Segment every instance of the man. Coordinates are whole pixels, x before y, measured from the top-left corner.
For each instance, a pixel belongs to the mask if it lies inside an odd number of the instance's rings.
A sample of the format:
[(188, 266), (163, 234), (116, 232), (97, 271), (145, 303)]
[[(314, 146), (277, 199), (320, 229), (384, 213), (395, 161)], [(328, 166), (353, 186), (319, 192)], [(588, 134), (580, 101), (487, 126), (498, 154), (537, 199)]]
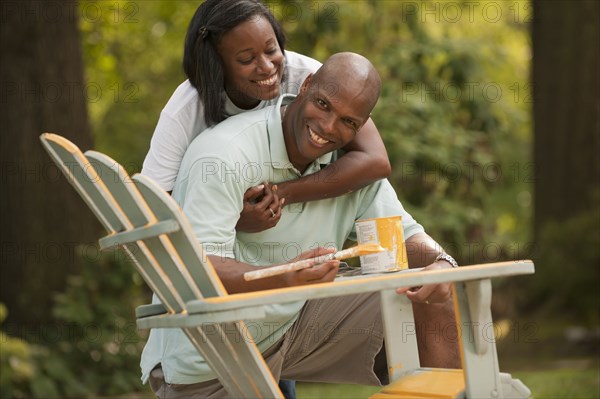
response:
[[(388, 182), (384, 180), (341, 197), (287, 206), (276, 227), (257, 233), (235, 232), (246, 189), (262, 181), (280, 182), (313, 173), (331, 162), (336, 151), (352, 140), (368, 118), (379, 97), (381, 81), (372, 64), (363, 57), (352, 53), (339, 53), (329, 58), (318, 72), (306, 79), (298, 96), (284, 96), (276, 106), (232, 117), (196, 138), (185, 155), (173, 193), (190, 222), (195, 233), (229, 293), (252, 291), (332, 281), (338, 269), (339, 261), (331, 261), (300, 271), (248, 282), (243, 279), (244, 272), (279, 263), (285, 263), (299, 256), (304, 258), (330, 252), (341, 247), (348, 237), (352, 238), (355, 219), (401, 215), (411, 267), (449, 268), (451, 260), (440, 260), (441, 249), (403, 208)], [(377, 385), (386, 382), (387, 375), (378, 294), (370, 294), (299, 302), (268, 307), (266, 319), (252, 322), (251, 333), (276, 378), (312, 381), (347, 382)], [(195, 395), (199, 397), (225, 397), (226, 393), (206, 364), (180, 330), (152, 330), (142, 358), (143, 379), (149, 378), (154, 391), (171, 397)], [(449, 284), (398, 290), (415, 302), (415, 319), (430, 335), (432, 321), (442, 328), (453, 322)], [(423, 365), (458, 367), (456, 347), (437, 337), (420, 341), (421, 359)]]

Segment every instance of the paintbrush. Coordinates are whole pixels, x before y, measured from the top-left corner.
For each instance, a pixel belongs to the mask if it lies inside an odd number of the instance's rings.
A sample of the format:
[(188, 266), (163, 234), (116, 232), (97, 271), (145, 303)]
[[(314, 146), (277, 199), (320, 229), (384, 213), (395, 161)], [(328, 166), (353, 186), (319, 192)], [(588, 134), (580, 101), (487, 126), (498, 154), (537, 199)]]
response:
[(310, 267), (332, 259), (341, 260), (364, 255), (385, 251), (385, 249), (376, 243), (370, 243), (368, 244), (361, 244), (354, 247), (343, 250), (333, 253), (309, 259), (302, 260), (282, 265), (275, 266), (245, 273), (243, 278), (248, 281), (269, 277)]

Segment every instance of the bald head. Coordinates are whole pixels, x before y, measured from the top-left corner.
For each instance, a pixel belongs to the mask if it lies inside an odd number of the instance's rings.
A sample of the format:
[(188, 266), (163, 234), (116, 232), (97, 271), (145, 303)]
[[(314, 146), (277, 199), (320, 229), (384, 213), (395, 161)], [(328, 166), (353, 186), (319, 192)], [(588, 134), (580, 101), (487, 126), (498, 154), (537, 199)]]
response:
[(283, 132), (289, 159), (298, 170), (304, 172), (309, 164), (323, 155), (343, 147), (352, 141), (367, 122), (380, 94), (381, 81), (373, 65), (365, 57), (352, 53), (339, 53), (330, 57), (316, 73), (307, 77), (298, 95), (293, 102), (288, 105), (283, 120)]
[(379, 75), (370, 61), (362, 55), (350, 52), (337, 53), (328, 58), (323, 65), (315, 74), (312, 80), (312, 85), (317, 85), (328, 88), (328, 91), (335, 91), (336, 93), (345, 92), (355, 98), (360, 98), (367, 106), (370, 113), (378, 100), (381, 89), (381, 81)]

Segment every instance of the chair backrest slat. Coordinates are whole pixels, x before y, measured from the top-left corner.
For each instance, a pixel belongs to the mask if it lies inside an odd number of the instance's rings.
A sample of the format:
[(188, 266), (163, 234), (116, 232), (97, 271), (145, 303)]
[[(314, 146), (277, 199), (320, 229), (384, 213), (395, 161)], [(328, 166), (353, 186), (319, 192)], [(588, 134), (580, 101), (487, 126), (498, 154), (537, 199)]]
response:
[(91, 150), (84, 152), (85, 156), (94, 167), (105, 185), (127, 218), (134, 227), (139, 227), (156, 221), (155, 217), (143, 203), (140, 195), (124, 168), (111, 158), (104, 154)]
[(203, 297), (210, 297), (227, 295), (227, 292), (209, 261), (206, 257), (192, 232), (187, 219), (183, 218), (178, 204), (166, 192), (150, 179), (137, 173), (132, 178), (137, 188), (147, 204), (159, 221), (175, 219), (180, 224), (181, 229), (168, 235), (174, 250), (181, 261), (185, 266), (191, 277), (198, 285)]
[(177, 313), (185, 309), (186, 301), (177, 292), (173, 286), (169, 277), (165, 274), (156, 266), (158, 262), (148, 250), (145, 244), (131, 243), (122, 247), (145, 281), (152, 290), (159, 298), (167, 310), (172, 313)]
[(109, 205), (110, 200), (107, 196), (108, 190), (104, 187), (101, 179), (94, 168), (76, 146), (68, 140), (55, 134), (46, 133), (41, 136), (42, 143), (68, 180), (74, 187), (100, 221), (107, 231), (112, 232), (117, 232), (124, 229), (127, 222)]

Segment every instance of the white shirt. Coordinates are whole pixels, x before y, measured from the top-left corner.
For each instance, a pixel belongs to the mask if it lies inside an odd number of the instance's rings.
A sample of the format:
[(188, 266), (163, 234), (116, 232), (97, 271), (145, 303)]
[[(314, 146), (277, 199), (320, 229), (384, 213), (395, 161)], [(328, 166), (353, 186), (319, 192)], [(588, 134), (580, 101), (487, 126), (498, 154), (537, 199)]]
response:
[[(204, 106), (201, 102), (197, 91), (187, 79), (175, 91), (163, 109), (151, 140), (150, 149), (144, 161), (141, 173), (153, 179), (166, 191), (172, 191), (179, 170), (181, 161), (186, 150), (194, 138), (208, 128), (204, 118)], [(285, 51), (285, 62), (284, 77), (280, 94), (298, 94), (300, 88), (306, 77), (317, 70), (322, 64), (313, 59), (291, 51)], [(235, 106), (228, 96), (223, 92), (225, 99), (225, 111), (228, 116), (235, 115), (248, 111)], [(266, 101), (261, 101), (253, 110), (261, 109), (276, 103), (278, 98)]]

